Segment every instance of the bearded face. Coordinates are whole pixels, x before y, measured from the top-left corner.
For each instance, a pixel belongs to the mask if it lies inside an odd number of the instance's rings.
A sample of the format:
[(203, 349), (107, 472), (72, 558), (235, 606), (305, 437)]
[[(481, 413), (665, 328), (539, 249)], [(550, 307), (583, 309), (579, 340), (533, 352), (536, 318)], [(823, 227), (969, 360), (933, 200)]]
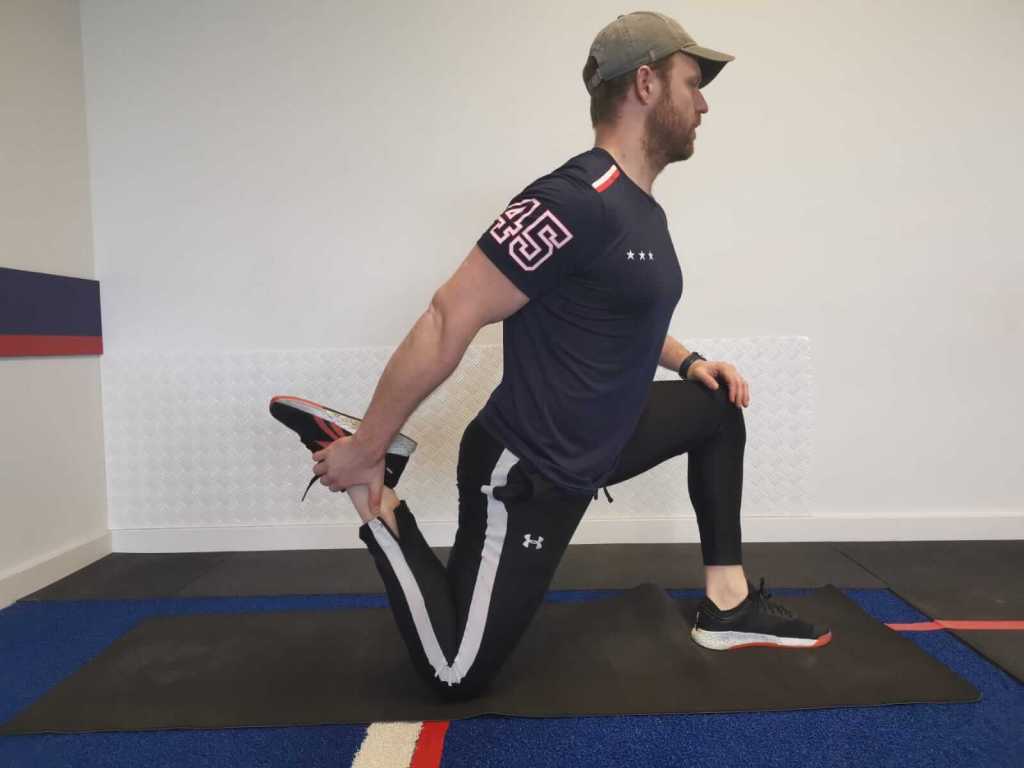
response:
[(666, 86), (654, 108), (648, 113), (645, 123), (644, 151), (654, 167), (663, 167), (669, 163), (688, 160), (694, 152), (695, 128), (695, 119), (688, 120), (680, 109), (676, 106), (670, 82), (666, 80)]
[(643, 148), (651, 165), (656, 168), (662, 168), (670, 163), (689, 159), (694, 151), (695, 132), (702, 113), (707, 111), (707, 104), (700, 90), (700, 68), (693, 59), (679, 53), (674, 65), (660, 77), (664, 87), (658, 100), (646, 116), (644, 124)]

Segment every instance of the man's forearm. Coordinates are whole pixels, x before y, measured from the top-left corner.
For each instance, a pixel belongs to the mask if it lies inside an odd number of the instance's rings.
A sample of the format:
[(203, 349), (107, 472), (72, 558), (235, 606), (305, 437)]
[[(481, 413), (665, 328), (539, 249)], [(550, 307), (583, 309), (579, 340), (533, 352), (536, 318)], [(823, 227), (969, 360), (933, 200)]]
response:
[(662, 366), (677, 373), (684, 359), (690, 355), (690, 351), (685, 348), (680, 342), (670, 335), (667, 335), (664, 344), (659, 363)]
[(471, 339), (459, 339), (445, 333), (443, 318), (432, 306), (419, 319), (393, 354), (378, 382), (369, 407), (356, 436), (361, 439), (373, 455), (382, 459), (390, 442), (422, 401), (450, 376), (460, 361)]

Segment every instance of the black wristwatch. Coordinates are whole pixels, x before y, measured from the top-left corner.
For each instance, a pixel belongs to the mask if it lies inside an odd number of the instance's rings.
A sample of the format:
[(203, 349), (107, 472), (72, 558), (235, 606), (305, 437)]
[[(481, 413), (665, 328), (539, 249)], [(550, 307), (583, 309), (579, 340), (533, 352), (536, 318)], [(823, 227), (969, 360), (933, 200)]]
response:
[(697, 352), (692, 352), (689, 356), (684, 359), (678, 371), (679, 376), (686, 381), (688, 371), (691, 365), (698, 360), (707, 361), (704, 357)]

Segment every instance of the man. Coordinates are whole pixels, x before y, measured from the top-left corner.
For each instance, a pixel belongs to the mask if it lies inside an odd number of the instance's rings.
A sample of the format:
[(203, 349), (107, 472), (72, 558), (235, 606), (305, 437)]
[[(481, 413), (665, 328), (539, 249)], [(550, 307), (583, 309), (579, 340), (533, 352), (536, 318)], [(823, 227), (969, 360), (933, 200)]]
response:
[[(595, 37), (583, 75), (590, 97), (595, 146), (527, 186), (485, 232), (391, 357), (359, 429), (314, 454), (314, 472), (331, 491), (346, 489), (364, 524), (359, 530), (383, 578), (397, 623), (417, 669), (440, 695), (451, 700), (478, 695), (513, 650), (540, 605), (566, 547), (595, 492), (636, 475), (675, 455), (689, 453), (688, 489), (698, 520), (708, 593), (699, 608), (692, 637), (703, 646), (718, 650), (764, 644), (815, 648), (831, 640), (829, 629), (802, 622), (746, 579), (741, 562), (740, 510), (745, 427), (741, 409), (750, 403), (749, 384), (730, 363), (707, 361), (666, 333), (682, 289), (682, 275), (668, 232), (665, 212), (651, 194), (652, 182), (667, 164), (690, 158), (706, 103), (701, 91), (733, 57), (697, 45), (677, 22), (660, 14), (640, 12), (618, 17)], [(504, 320), (504, 378), (463, 434), (458, 461), (459, 523), (448, 565), (443, 565), (426, 544), (405, 501), (383, 484), (387, 446), (420, 402), (452, 373), (481, 326)], [(657, 365), (679, 372), (681, 380), (652, 382)]]

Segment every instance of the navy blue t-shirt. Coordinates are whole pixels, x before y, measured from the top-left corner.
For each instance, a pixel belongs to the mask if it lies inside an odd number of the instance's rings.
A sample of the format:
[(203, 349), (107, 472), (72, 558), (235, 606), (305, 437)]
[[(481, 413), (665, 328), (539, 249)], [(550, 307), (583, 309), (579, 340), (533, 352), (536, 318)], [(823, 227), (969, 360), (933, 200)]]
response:
[(656, 371), (673, 311), (682, 294), (683, 276), (669, 234), (665, 213), (655, 200), (619, 170), (612, 154), (596, 146), (535, 181), (517, 195), (477, 243), (481, 250), (531, 301), (503, 322), (503, 378), (479, 414), (480, 422), (519, 457), (525, 459), (556, 485), (573, 492), (593, 494), (614, 471), (623, 448), (635, 430)]

